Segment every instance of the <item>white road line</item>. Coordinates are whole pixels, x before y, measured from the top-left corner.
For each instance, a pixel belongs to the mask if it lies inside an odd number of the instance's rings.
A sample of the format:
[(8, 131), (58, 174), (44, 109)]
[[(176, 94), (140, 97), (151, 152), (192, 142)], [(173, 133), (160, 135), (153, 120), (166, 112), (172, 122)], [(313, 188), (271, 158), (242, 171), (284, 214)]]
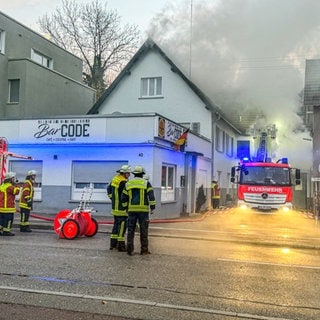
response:
[(230, 312), (214, 309), (201, 308), (179, 305), (160, 303), (150, 301), (138, 300), (125, 299), (109, 297), (99, 296), (86, 295), (71, 293), (66, 293), (53, 291), (30, 289), (16, 287), (0, 286), (0, 290), (6, 290), (22, 292), (51, 295), (56, 296), (68, 297), (85, 299), (98, 300), (104, 302), (115, 302), (148, 306), (186, 311), (198, 312), (202, 313), (215, 314), (246, 319), (263, 320), (294, 320), (289, 318), (267, 317), (258, 315), (241, 313), (234, 312)]
[(240, 263), (254, 264), (263, 265), (279, 266), (284, 267), (298, 268), (307, 269), (313, 269), (320, 270), (320, 266), (309, 266), (305, 265), (287, 264), (272, 263), (260, 261), (240, 260), (236, 259), (221, 258), (218, 258), (217, 260), (222, 261)]

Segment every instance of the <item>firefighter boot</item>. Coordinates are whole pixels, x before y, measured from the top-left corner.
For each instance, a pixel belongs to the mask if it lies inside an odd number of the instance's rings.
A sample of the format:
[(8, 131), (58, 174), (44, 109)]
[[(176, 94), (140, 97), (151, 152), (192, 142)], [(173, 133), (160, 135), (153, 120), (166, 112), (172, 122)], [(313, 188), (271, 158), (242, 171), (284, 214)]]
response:
[(123, 241), (118, 241), (118, 251), (121, 252), (126, 252), (127, 250), (125, 244), (125, 242)]
[(33, 231), (31, 230), (29, 225), (25, 225), (27, 226), (20, 226), (20, 232), (28, 232), (29, 233)]
[(3, 231), (3, 234), (1, 235), (6, 236), (14, 236), (15, 234), (10, 231)]
[(134, 251), (134, 247), (133, 244), (127, 243), (127, 254), (131, 256), (135, 253), (132, 252)]
[(143, 248), (145, 249), (141, 249), (140, 254), (143, 255), (147, 255), (152, 253), (147, 249)]
[(110, 250), (116, 249), (117, 247), (117, 239), (113, 238), (111, 238), (110, 241)]

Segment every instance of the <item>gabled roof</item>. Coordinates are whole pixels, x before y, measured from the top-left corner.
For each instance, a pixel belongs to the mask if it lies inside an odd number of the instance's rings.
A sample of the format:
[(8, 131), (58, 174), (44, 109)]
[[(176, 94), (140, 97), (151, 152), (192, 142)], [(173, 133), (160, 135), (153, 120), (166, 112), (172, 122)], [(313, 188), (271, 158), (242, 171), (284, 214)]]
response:
[(187, 78), (184, 74), (172, 61), (152, 39), (148, 38), (132, 58), (125, 67), (111, 84), (104, 92), (87, 114), (95, 114), (99, 113), (100, 107), (104, 101), (120, 83), (123, 77), (124, 77), (129, 73), (131, 68), (137, 61), (142, 59), (149, 51), (153, 50), (158, 52), (165, 60), (171, 67), (171, 70), (179, 75), (193, 91), (202, 101), (205, 105), (205, 107), (217, 116), (219, 120), (221, 120), (225, 122), (235, 130), (238, 134), (242, 134), (241, 130), (231, 123), (219, 107), (214, 104), (192, 81)]

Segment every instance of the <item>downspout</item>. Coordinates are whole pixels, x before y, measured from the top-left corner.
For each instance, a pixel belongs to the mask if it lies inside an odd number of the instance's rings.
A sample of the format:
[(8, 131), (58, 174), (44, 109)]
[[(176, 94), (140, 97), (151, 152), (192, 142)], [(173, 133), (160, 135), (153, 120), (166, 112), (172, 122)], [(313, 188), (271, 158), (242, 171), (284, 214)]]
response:
[[(221, 117), (219, 113), (215, 112), (213, 112), (211, 113), (212, 123), (212, 138), (211, 136), (212, 144), (212, 152), (211, 159), (212, 157), (211, 170), (211, 181), (213, 180), (215, 176), (214, 175), (215, 170), (214, 172), (215, 167), (214, 163), (215, 157), (215, 124), (219, 121)], [(213, 116), (216, 115), (216, 117)]]

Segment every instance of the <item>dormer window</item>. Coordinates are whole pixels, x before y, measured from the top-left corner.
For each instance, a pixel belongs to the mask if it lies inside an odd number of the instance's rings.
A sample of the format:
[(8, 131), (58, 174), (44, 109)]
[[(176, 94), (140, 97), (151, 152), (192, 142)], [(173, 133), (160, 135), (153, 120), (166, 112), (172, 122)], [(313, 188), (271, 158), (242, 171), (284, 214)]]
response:
[(31, 59), (37, 63), (38, 63), (43, 66), (47, 68), (52, 69), (53, 67), (53, 60), (49, 57), (44, 55), (38, 51), (32, 49), (31, 55)]
[(163, 93), (162, 92), (162, 77), (151, 77), (149, 78), (141, 78), (141, 97), (143, 98), (147, 98), (162, 97)]

